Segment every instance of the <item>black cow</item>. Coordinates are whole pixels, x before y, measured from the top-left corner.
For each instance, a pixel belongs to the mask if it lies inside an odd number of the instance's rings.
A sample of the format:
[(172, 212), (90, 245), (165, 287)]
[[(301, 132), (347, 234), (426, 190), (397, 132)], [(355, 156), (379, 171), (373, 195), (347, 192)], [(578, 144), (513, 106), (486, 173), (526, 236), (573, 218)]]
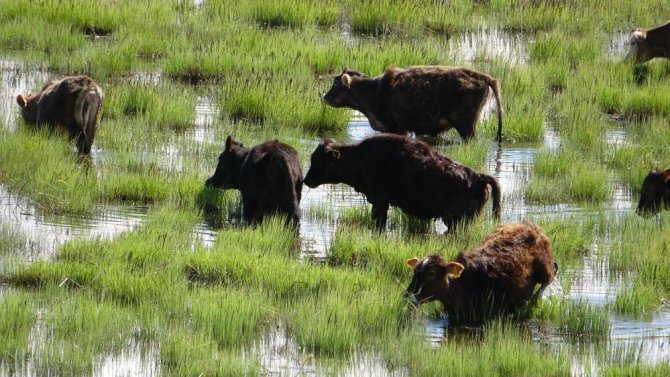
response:
[(323, 101), (334, 107), (348, 107), (362, 112), (368, 119), (372, 128), (378, 131), (400, 134), (413, 132), (417, 135), (426, 135), (433, 136), (454, 127), (463, 139), (469, 139), (474, 136), (474, 128), (491, 89), (496, 100), (498, 111), (498, 141), (502, 136), (502, 112), (499, 81), (486, 74), (463, 68), (436, 66), (417, 66), (403, 69), (390, 67), (382, 75), (372, 78), (354, 70), (346, 69), (336, 77), (330, 90), (322, 96)]
[(300, 210), (299, 206), (303, 181), (301, 168), (296, 150), (291, 147), (276, 140), (265, 142), (251, 148), (246, 147), (229, 136), (226, 140), (225, 149), (219, 156), (219, 161), (213, 176), (206, 180), (205, 185), (225, 189), (236, 189), (241, 190), (243, 210), (243, 219), (251, 224), (261, 223), (265, 216), (277, 213), (286, 216), (287, 221), (291, 220), (297, 226), (300, 219)]
[(653, 169), (645, 178), (642, 187), (640, 200), (636, 211), (641, 214), (658, 213), (663, 208), (670, 208), (670, 169), (663, 172), (659, 172)]
[(443, 155), (424, 142), (403, 135), (379, 134), (368, 138), (355, 145), (340, 145), (329, 139), (324, 140), (312, 154), (310, 168), (305, 177), (305, 184), (312, 188), (328, 183), (332, 184), (343, 183), (350, 185), (358, 192), (363, 193), (372, 205), (372, 216), (379, 228), (385, 227), (389, 205), (396, 206), (408, 214), (424, 219), (441, 218), (451, 231), (458, 222), (471, 219), (480, 213), (488, 198), (490, 185), (493, 193), (493, 213), (498, 218), (500, 211), (500, 187), (495, 178), (475, 171)]

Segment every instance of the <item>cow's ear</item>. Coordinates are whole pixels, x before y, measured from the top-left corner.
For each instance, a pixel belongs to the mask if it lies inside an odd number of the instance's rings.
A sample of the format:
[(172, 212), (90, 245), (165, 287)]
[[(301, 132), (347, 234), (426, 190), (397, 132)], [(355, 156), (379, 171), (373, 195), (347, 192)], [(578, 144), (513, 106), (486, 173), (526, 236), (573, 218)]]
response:
[(406, 265), (413, 269), (417, 266), (416, 265), (420, 262), (420, 259), (416, 258), (411, 258), (406, 261)]
[(667, 170), (662, 173), (662, 177), (667, 181), (670, 181), (670, 169)]
[(635, 41), (639, 43), (640, 42), (646, 39), (646, 33), (643, 31), (639, 29), (638, 29), (633, 33), (633, 37)]
[(16, 96), (16, 101), (19, 106), (23, 108), (27, 105), (27, 101), (25, 96), (21, 94), (20, 94)]
[(449, 262), (446, 266), (446, 279), (452, 278), (456, 278), (460, 277), (461, 274), (465, 267), (461, 264), (456, 262)]
[(346, 73), (341, 76), (341, 82), (344, 87), (348, 89), (350, 89), (352, 80), (352, 77), (348, 74)]
[(232, 136), (228, 136), (225, 143), (225, 150), (230, 150), (233, 143), (234, 143), (234, 139), (233, 141)]

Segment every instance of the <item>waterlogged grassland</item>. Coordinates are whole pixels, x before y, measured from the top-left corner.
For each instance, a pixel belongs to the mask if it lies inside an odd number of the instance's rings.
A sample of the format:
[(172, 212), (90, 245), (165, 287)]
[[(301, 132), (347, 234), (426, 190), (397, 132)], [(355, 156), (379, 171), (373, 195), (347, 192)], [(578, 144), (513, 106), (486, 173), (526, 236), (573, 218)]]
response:
[[(564, 376), (591, 362), (599, 375), (666, 375), (667, 353), (650, 361), (621, 350), (611, 333), (624, 321), (646, 321), (663, 311), (669, 296), (667, 214), (645, 220), (631, 213), (643, 178), (650, 168), (669, 168), (670, 64), (657, 60), (637, 67), (610, 55), (612, 38), (636, 27), (658, 25), (670, 10), (668, 2), (532, 1), (449, 2), (424, 1), (402, 4), (385, 0), (366, 2), (276, 0), (233, 3), (207, 0), (201, 5), (186, 1), (40, 2), (0, 0), (0, 49), (24, 71), (41, 68), (55, 76), (79, 73), (91, 74), (106, 92), (101, 124), (91, 159), (78, 157), (63, 136), (27, 129), (22, 122), (2, 127), (0, 182), (14, 195), (31, 199), (41, 211), (85, 215), (106, 204), (149, 206), (147, 223), (112, 240), (75, 240), (60, 246), (51, 260), (24, 264), (26, 236), (3, 222), (0, 244), (0, 335), (0, 374), (93, 374), (104, 356), (124, 353), (130, 343), (156, 352), (161, 375), (267, 375), (261, 344), (279, 328), (301, 349), (300, 360), (315, 360), (316, 372), (345, 374), (361, 355), (380, 359), (382, 374), (492, 376)], [(553, 296), (517, 319), (502, 319), (475, 330), (448, 328), (437, 347), (429, 346), (423, 329), (440, 314), (438, 304), (412, 309), (400, 297), (411, 276), (403, 261), (436, 251), (449, 257), (478, 243), (493, 228), (489, 213), (451, 235), (438, 235), (432, 222), (421, 222), (391, 210), (388, 231), (381, 235), (370, 230), (369, 206), (357, 205), (334, 208), (325, 201), (303, 206), (303, 215), (336, 228), (321, 262), (302, 257), (300, 235), (272, 221), (258, 228), (240, 228), (228, 219), (239, 215), (239, 194), (203, 188), (204, 179), (213, 172), (225, 137), (231, 134), (249, 146), (275, 137), (298, 149), (304, 168), (320, 137), (348, 140), (346, 126), (353, 112), (323, 106), (318, 99), (345, 66), (376, 76), (389, 65), (404, 66), (415, 64), (462, 64), (501, 79), (504, 118), (502, 151), (493, 142), (497, 127), (495, 110), (478, 124), (476, 140), (464, 145), (454, 132), (430, 141), (446, 154), (480, 171), (499, 175), (505, 151), (531, 144), (533, 162), (516, 194), (503, 196), (503, 218), (531, 217), (545, 229), (560, 267)], [(451, 41), (487, 27), (512, 33), (528, 56), (522, 63), (510, 56), (486, 53), (474, 46), (472, 55), (451, 49)], [(598, 303), (570, 293), (588, 269), (587, 260), (603, 261), (610, 274), (627, 278), (613, 296)], [(220, 227), (214, 243), (205, 247), (192, 234), (205, 218)], [(528, 204), (579, 207), (580, 212), (564, 214), (524, 212)], [(204, 97), (217, 108), (211, 123), (201, 124), (196, 105)], [(623, 190), (625, 206), (610, 217), (612, 197)], [(613, 132), (623, 135), (621, 142), (607, 137)], [(521, 207), (520, 213), (506, 213), (506, 209)], [(550, 130), (555, 140), (543, 140)]]

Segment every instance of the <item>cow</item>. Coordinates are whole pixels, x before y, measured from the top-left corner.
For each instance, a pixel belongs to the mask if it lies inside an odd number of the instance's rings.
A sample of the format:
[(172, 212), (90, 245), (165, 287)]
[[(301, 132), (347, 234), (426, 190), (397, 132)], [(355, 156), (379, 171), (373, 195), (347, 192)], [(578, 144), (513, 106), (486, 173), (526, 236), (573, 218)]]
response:
[(276, 140), (262, 143), (251, 148), (246, 147), (241, 143), (228, 136), (225, 143), (225, 150), (220, 154), (218, 164), (213, 175), (204, 182), (206, 186), (224, 189), (237, 189), (241, 192), (243, 212), (243, 219), (248, 223), (254, 225), (262, 222), (265, 216), (276, 214), (284, 215), (287, 222), (292, 221), (297, 227), (300, 219), (300, 204), (303, 178), (297, 151), (289, 146)]
[(17, 95), (16, 102), (21, 108), (21, 114), (26, 123), (30, 125), (64, 129), (68, 133), (70, 140), (76, 140), (76, 146), (79, 153), (85, 155), (90, 153), (99, 123), (100, 110), (103, 102), (103, 91), (89, 76), (71, 76), (47, 82), (38, 93), (25, 95), (21, 94)]
[(541, 296), (544, 290), (553, 280), (558, 270), (558, 265), (553, 259), (549, 241), (539, 226), (528, 221), (519, 222), (499, 225), (481, 244), (466, 252), (460, 252), (454, 260), (450, 261), (437, 254), (432, 254), (423, 259), (413, 258), (407, 260), (406, 264), (413, 269), (413, 277), (403, 296), (415, 305), (436, 300), (440, 301), (451, 323), (477, 324), (499, 315), (516, 313), (528, 303), (532, 304)]
[(637, 28), (633, 33), (629, 40), (629, 50), (627, 58), (638, 63), (643, 63), (655, 58), (670, 58), (670, 20), (663, 25), (652, 29)]
[(378, 229), (385, 229), (389, 205), (396, 206), (408, 214), (422, 219), (441, 218), (447, 226), (449, 231), (453, 230), (458, 223), (469, 221), (480, 213), (488, 198), (490, 185), (493, 196), (493, 214), (498, 219), (500, 212), (500, 188), (496, 179), (488, 175), (479, 173), (443, 155), (424, 142), (404, 135), (378, 134), (367, 138), (356, 144), (348, 145), (341, 145), (330, 139), (323, 140), (311, 155), (311, 165), (305, 177), (305, 184), (312, 189), (322, 184), (345, 183), (365, 195), (368, 202), (372, 204), (372, 217)]
[(660, 172), (654, 170), (650, 171), (643, 181), (640, 200), (638, 204), (637, 211), (640, 214), (646, 214), (657, 213), (663, 208), (670, 208), (670, 169)]
[(491, 89), (496, 100), (498, 116), (498, 142), (502, 137), (502, 111), (499, 81), (486, 74), (463, 68), (440, 66), (415, 66), (407, 68), (388, 67), (382, 75), (372, 78), (354, 70), (346, 69), (334, 79), (332, 86), (328, 92), (322, 95), (322, 100), (329, 105), (337, 108), (346, 107), (359, 111), (367, 117), (372, 128), (377, 131), (399, 134), (413, 132), (418, 136), (422, 135), (435, 136), (451, 128), (455, 128), (463, 139), (468, 140), (474, 136), (474, 129)]

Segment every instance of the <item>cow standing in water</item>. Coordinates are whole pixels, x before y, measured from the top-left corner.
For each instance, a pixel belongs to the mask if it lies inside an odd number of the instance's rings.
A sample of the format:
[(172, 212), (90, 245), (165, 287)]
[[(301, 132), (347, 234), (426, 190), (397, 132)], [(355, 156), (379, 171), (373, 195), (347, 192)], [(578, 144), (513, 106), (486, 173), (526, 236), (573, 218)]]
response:
[(79, 154), (89, 154), (98, 128), (100, 111), (103, 100), (103, 91), (89, 76), (74, 76), (64, 78), (60, 80), (50, 81), (44, 85), (41, 91), (35, 94), (24, 95), (20, 94), (15, 98), (21, 109), (21, 113), (26, 123), (33, 125), (45, 125), (63, 129), (67, 131), (70, 139), (75, 139)]
[(291, 147), (276, 140), (265, 142), (251, 148), (246, 147), (229, 136), (226, 140), (224, 151), (220, 154), (218, 163), (214, 174), (204, 182), (208, 186), (224, 189), (238, 189), (242, 193), (243, 219), (250, 224), (261, 223), (265, 216), (276, 214), (286, 216), (286, 220), (298, 225), (300, 218), (300, 204), (303, 179), (297, 152)]
[(495, 178), (475, 171), (443, 155), (424, 142), (405, 136), (389, 134), (380, 134), (365, 139), (359, 143), (351, 145), (340, 145), (329, 139), (324, 140), (311, 155), (311, 166), (305, 177), (305, 184), (312, 188), (325, 184), (345, 183), (365, 195), (368, 202), (372, 204), (372, 216), (378, 228), (384, 228), (387, 220), (387, 213), (390, 205), (398, 207), (408, 214), (422, 219), (441, 218), (451, 232), (458, 223), (470, 220), (480, 213), (488, 199), (490, 186), (493, 194), (493, 214), (498, 219), (500, 212), (500, 187)]
[(469, 251), (460, 253), (452, 262), (434, 253), (423, 259), (411, 258), (405, 263), (414, 270), (412, 279), (404, 295), (416, 305), (435, 300), (439, 300), (452, 323), (479, 323), (500, 314), (513, 313), (529, 302), (535, 301), (553, 280), (559, 267), (553, 258), (549, 242), (539, 226), (527, 221), (500, 225), (479, 245)]
[(637, 28), (629, 40), (629, 50), (627, 58), (634, 60), (637, 63), (643, 63), (655, 58), (670, 58), (670, 21), (662, 25), (652, 29)]
[(653, 169), (645, 178), (641, 190), (641, 195), (637, 210), (638, 214), (648, 214), (657, 213), (663, 208), (670, 208), (670, 169), (666, 170), (667, 171), (659, 172)]
[(451, 128), (455, 128), (463, 139), (468, 140), (474, 136), (474, 129), (491, 90), (495, 97), (498, 113), (498, 142), (502, 137), (502, 111), (499, 81), (488, 75), (468, 69), (440, 66), (416, 66), (403, 69), (390, 66), (382, 75), (372, 78), (354, 70), (346, 69), (336, 77), (330, 90), (322, 96), (323, 101), (336, 108), (345, 107), (360, 111), (367, 117), (372, 128), (377, 131), (400, 134), (414, 132), (417, 136), (424, 135), (434, 136)]

